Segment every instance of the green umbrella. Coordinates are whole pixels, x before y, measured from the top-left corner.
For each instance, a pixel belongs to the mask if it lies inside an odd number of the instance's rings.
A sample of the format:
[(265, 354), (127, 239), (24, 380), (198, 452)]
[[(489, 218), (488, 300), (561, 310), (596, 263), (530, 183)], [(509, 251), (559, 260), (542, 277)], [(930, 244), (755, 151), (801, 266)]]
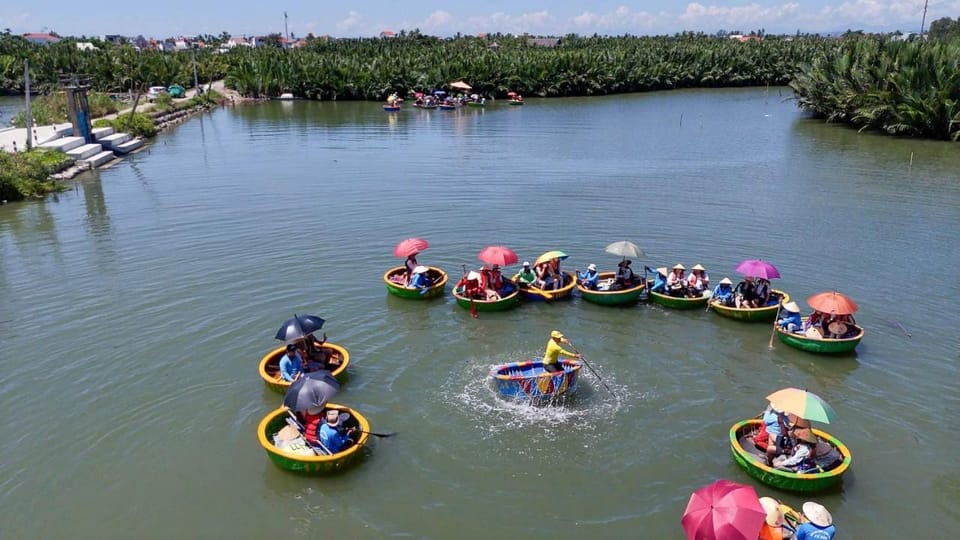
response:
[(553, 250), (544, 253), (536, 259), (534, 264), (537, 265), (555, 258), (562, 260), (566, 259), (568, 256), (567, 254), (561, 251), (557, 250)]
[(835, 410), (819, 396), (809, 391), (789, 387), (777, 391), (767, 396), (767, 399), (776, 410), (795, 415), (806, 420), (820, 422), (829, 424), (837, 416)]

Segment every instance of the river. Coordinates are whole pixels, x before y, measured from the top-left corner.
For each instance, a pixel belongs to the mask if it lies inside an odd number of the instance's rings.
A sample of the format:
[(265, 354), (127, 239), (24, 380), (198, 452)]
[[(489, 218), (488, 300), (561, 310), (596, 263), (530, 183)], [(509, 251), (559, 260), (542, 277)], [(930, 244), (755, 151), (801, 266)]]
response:
[[(784, 88), (665, 92), (593, 98), (529, 99), (523, 108), (493, 104), (485, 110), (382, 112), (375, 103), (276, 102), (216, 110), (161, 134), (147, 150), (77, 179), (71, 190), (43, 201), (0, 205), (0, 341), (2, 345), (0, 471), (0, 538), (253, 538), (380, 537), (681, 538), (680, 518), (692, 491), (720, 477), (744, 482), (799, 509), (806, 496), (775, 491), (748, 478), (731, 459), (727, 430), (765, 407), (764, 396), (786, 385), (807, 388), (833, 404), (839, 418), (825, 429), (850, 447), (854, 460), (840, 490), (810, 497), (827, 506), (844, 538), (939, 537), (960, 526), (960, 461), (957, 318), (960, 215), (960, 156), (956, 144), (877, 137), (803, 117)], [(419, 258), (458, 276), (486, 244), (506, 244), (528, 260), (551, 248), (567, 251), (566, 268), (613, 268), (617, 261), (603, 246), (624, 238), (640, 244), (646, 253), (633, 267), (702, 263), (716, 283), (746, 257), (773, 261), (784, 278), (774, 282), (802, 304), (809, 295), (834, 288), (856, 299), (867, 334), (854, 356), (823, 358), (769, 342), (770, 326), (738, 323), (701, 310), (677, 312), (650, 305), (613, 309), (574, 301), (527, 305), (474, 319), (449, 296), (428, 303), (388, 297), (381, 279), (396, 241), (423, 236), (432, 244)], [(255, 369), (280, 324), (295, 312), (321, 315), (330, 339), (351, 352), (350, 377), (335, 401), (358, 408), (378, 431), (399, 435), (372, 441), (364, 461), (330, 478), (299, 477), (274, 467), (256, 441), (255, 427), (282, 399), (264, 386)], [(561, 407), (537, 409), (502, 403), (485, 380), (492, 365), (539, 354), (552, 328), (566, 332), (611, 390), (586, 373), (576, 396)]]

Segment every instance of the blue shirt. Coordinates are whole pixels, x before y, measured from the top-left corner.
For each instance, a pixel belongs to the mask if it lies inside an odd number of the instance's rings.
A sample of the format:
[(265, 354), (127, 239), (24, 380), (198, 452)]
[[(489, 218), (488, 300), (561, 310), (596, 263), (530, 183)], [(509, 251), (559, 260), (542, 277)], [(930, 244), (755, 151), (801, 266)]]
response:
[(336, 427), (330, 425), (324, 422), (319, 431), (319, 440), (327, 449), (333, 453), (337, 453), (343, 450), (351, 440), (346, 433), (341, 434)]
[(733, 296), (733, 290), (731, 286), (726, 284), (719, 284), (715, 289), (713, 293), (713, 300), (719, 300), (725, 302), (729, 301)]
[(583, 272), (578, 272), (578, 278), (582, 280), (581, 284), (585, 287), (590, 288), (596, 288), (599, 280), (599, 275), (597, 271), (588, 270)]
[(820, 527), (808, 522), (802, 524), (797, 528), (795, 536), (796, 540), (833, 540), (836, 530), (834, 524), (826, 527)]
[(302, 372), (302, 360), (298, 353), (295, 351), (292, 359), (288, 353), (281, 358), (279, 364), (280, 374), (283, 380), (292, 382), (296, 376), (298, 374)]
[(654, 284), (651, 290), (657, 292), (661, 292), (665, 290), (666, 280), (661, 274), (657, 273), (656, 278), (655, 276)]
[[(763, 412), (763, 421), (765, 425), (767, 433), (772, 437), (776, 437), (782, 434), (780, 424), (780, 420), (783, 420), (784, 424), (787, 422), (787, 418), (781, 413), (776, 412), (769, 408)], [(775, 438), (770, 440), (775, 441)]]
[(782, 318), (778, 322), (779, 326), (783, 328), (787, 328), (791, 323), (795, 325), (798, 329), (802, 327), (802, 321), (800, 313), (786, 312), (788, 314)]
[(409, 286), (413, 288), (430, 288), (430, 283), (429, 278), (423, 273), (413, 274), (413, 276)]

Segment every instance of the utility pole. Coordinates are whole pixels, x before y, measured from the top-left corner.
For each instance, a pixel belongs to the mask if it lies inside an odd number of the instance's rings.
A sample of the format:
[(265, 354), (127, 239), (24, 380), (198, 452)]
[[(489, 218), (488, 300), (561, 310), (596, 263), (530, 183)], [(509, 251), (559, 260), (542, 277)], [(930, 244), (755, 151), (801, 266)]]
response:
[(284, 36), (285, 40), (289, 40), (290, 39), (290, 35), (288, 32), (287, 21), (288, 17), (286, 11), (284, 11)]
[(198, 82), (196, 62), (195, 55), (195, 49), (190, 50), (192, 54), (193, 72), (194, 84), (195, 92), (195, 96), (199, 94), (196, 93), (201, 91)]
[(925, 18), (927, 13), (928, 5), (928, 0), (925, 0), (925, 1), (922, 20), (920, 31), (920, 38), (923, 39), (923, 35), (925, 23)]
[(30, 98), (30, 93), (29, 60), (24, 58), (25, 99), (26, 137), (26, 150), (32, 150), (32, 116)]

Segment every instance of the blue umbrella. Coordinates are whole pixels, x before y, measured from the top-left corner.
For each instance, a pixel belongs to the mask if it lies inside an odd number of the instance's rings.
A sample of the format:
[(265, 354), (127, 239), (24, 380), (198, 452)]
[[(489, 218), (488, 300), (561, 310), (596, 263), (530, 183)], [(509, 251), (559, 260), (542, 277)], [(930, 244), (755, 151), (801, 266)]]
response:
[(305, 338), (308, 335), (320, 329), (324, 323), (324, 319), (314, 315), (297, 315), (295, 314), (293, 318), (289, 319), (281, 326), (276, 335), (275, 339), (289, 343)]
[(446, 92), (442, 90), (438, 89), (433, 92), (433, 93), (435, 96), (446, 95)]

